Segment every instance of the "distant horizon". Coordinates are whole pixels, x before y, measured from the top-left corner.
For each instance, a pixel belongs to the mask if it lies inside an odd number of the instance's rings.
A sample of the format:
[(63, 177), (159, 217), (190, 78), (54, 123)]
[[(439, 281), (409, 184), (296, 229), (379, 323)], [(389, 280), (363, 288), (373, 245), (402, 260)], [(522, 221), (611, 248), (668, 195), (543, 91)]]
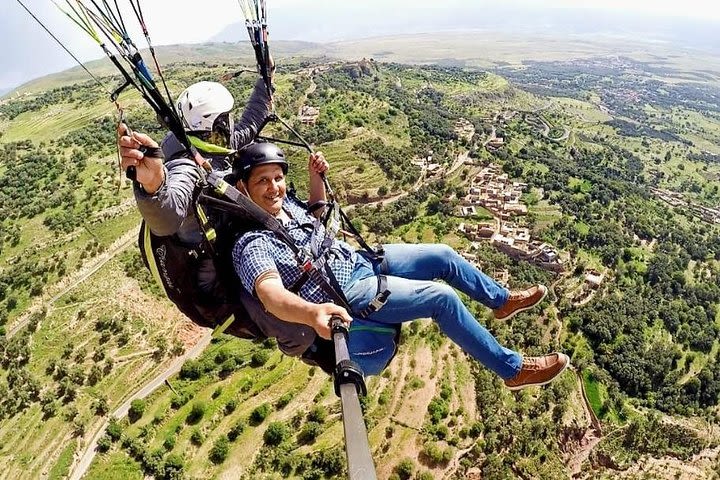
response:
[[(556, 7), (547, 8), (521, 1), (511, 5), (492, 6), (479, 2), (468, 5), (455, 1), (445, 8), (429, 4), (422, 8), (407, 8), (402, 16), (372, 17), (375, 0), (370, 0), (368, 4), (338, 5), (320, 1), (315, 5), (302, 8), (289, 4), (269, 12), (271, 50), (273, 40), (307, 41), (313, 43), (332, 43), (340, 41), (355, 41), (386, 36), (456, 32), (475, 30), (502, 33), (566, 35), (581, 34), (593, 35), (613, 33), (662, 38), (688, 47), (720, 53), (720, 40), (716, 34), (719, 19), (712, 15), (707, 18), (670, 17), (655, 8), (652, 14), (638, 15), (635, 11), (597, 10), (590, 17), (586, 8), (558, 0), (551, 1)], [(0, 19), (0, 41), (5, 33), (13, 39), (4, 42), (15, 47), (0, 52), (0, 96), (38, 78), (67, 70), (77, 65), (15, 2), (16, 10), (11, 8), (6, 19)], [(202, 30), (207, 37), (203, 39), (185, 36), (179, 41), (164, 43), (166, 36), (161, 35), (165, 26), (147, 21), (155, 46), (231, 41), (246, 41), (247, 35), (238, 12), (234, 17), (237, 21), (211, 29)], [(84, 62), (103, 58), (102, 51), (64, 18), (61, 23), (43, 18), (49, 28)], [(389, 4), (400, 3), (404, 0), (388, 0)], [(275, 0), (269, 6), (287, 3)], [(141, 34), (137, 39), (139, 46), (143, 45)], [(321, 11), (325, 21), (317, 21)], [(25, 38), (28, 42), (17, 42), (18, 37)], [(487, 15), (487, 8), (492, 8), (493, 15)]]

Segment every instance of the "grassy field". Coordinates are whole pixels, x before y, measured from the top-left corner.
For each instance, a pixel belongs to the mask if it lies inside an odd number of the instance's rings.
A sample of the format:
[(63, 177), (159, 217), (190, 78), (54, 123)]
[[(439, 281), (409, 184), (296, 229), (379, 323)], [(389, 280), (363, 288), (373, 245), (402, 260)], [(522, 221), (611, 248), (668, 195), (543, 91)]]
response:
[(585, 372), (583, 375), (583, 380), (585, 383), (585, 388), (588, 399), (592, 408), (596, 415), (600, 414), (602, 406), (602, 401), (600, 393), (600, 385), (598, 381), (589, 373)]
[[(297, 361), (274, 353), (263, 367), (243, 366), (227, 377), (211, 378), (199, 385), (171, 378), (172, 386), (183, 395), (190, 394), (192, 400), (176, 410), (170, 406), (174, 393), (163, 387), (149, 398), (144, 416), (124, 427), (125, 434), (131, 437), (144, 436), (149, 442), (148, 449), (183, 453), (186, 459), (186, 471), (195, 478), (235, 478), (242, 474), (252, 477), (259, 474), (252, 465), (257, 461), (265, 429), (272, 422), (292, 422), (307, 415), (310, 404), (320, 405), (328, 412), (321, 434), (309, 445), (298, 444), (294, 447), (299, 455), (336, 447), (342, 443), (342, 427), (340, 422), (338, 400), (331, 391), (331, 383), (326, 375)], [(393, 448), (375, 452), (378, 472), (389, 473), (397, 462), (408, 453), (407, 447), (415, 443), (420, 432), (410, 427), (421, 426), (430, 396), (409, 395), (410, 392), (432, 391), (438, 378), (453, 378), (453, 410), (463, 411), (453, 429), (459, 429), (471, 422), (473, 406), (473, 380), (468, 363), (454, 351), (450, 356), (445, 349), (433, 350), (427, 348), (420, 337), (410, 336), (404, 341), (397, 358), (386, 374), (368, 380), (370, 395), (367, 402), (370, 440), (373, 445), (384, 443), (390, 424), (395, 429)], [(100, 455), (89, 473), (89, 478), (104, 478), (113, 470), (125, 472), (132, 479), (141, 472), (123, 450), (114, 445), (108, 453)], [(236, 355), (246, 359), (261, 347), (246, 341), (232, 340), (209, 347), (201, 358), (213, 359), (221, 351), (230, 356)], [(227, 460), (218, 465), (208, 459), (209, 452), (217, 439), (226, 435), (239, 422), (245, 423), (245, 429), (231, 444)], [(267, 418), (257, 425), (248, 420), (253, 410), (264, 404), (273, 405)], [(433, 364), (432, 368), (407, 377), (404, 373), (409, 364)], [(201, 420), (191, 419), (189, 413), (198, 402), (206, 406)], [(291, 401), (278, 407), (278, 401), (288, 392), (292, 392)], [(201, 433), (202, 441), (199, 445), (191, 439), (197, 430)], [(228, 412), (227, 404), (234, 401), (238, 408)], [(174, 438), (172, 449), (167, 450), (167, 438)], [(391, 396), (383, 392), (406, 392)], [(303, 478), (296, 475), (289, 475), (282, 478)]]

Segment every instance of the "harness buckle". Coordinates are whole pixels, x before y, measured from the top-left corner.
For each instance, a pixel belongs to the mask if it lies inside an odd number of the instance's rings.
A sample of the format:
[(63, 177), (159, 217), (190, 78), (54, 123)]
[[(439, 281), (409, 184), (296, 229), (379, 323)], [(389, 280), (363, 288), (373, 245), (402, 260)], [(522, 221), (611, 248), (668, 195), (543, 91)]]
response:
[(387, 290), (381, 292), (369, 302), (368, 308), (371, 308), (373, 313), (380, 310), (387, 302), (390, 292)]
[(311, 260), (307, 259), (306, 259), (301, 266), (301, 270), (304, 272), (308, 272), (313, 268), (313, 264)]

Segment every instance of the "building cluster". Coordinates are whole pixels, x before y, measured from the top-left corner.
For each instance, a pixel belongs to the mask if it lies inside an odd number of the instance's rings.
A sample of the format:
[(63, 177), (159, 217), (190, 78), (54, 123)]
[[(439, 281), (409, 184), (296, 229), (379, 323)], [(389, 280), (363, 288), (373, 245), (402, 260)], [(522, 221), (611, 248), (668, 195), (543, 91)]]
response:
[(465, 198), (465, 203), (469, 206), (479, 205), (490, 211), (502, 220), (509, 220), (512, 215), (527, 215), (527, 206), (520, 202), (520, 198), (527, 184), (518, 182), (510, 182), (507, 174), (503, 173), (500, 166), (496, 164), (489, 164), (472, 180), (468, 193)]
[(411, 164), (416, 166), (420, 168), (423, 174), (429, 177), (436, 177), (444, 175), (446, 170), (442, 165), (433, 161), (433, 155), (431, 150), (425, 158), (417, 157), (411, 160)]
[(498, 150), (505, 145), (504, 138), (502, 137), (494, 136), (485, 143), (485, 147), (489, 152), (493, 152)]
[(466, 119), (461, 118), (457, 120), (454, 126), (454, 130), (460, 139), (464, 139), (468, 141), (471, 141), (475, 133), (475, 129), (473, 124)]
[(298, 113), (298, 117), (301, 123), (314, 126), (320, 114), (320, 110), (318, 108), (307, 105), (303, 105)]
[(658, 198), (672, 206), (682, 208), (687, 210), (692, 214), (698, 217), (704, 221), (710, 223), (720, 224), (720, 208), (713, 208), (691, 203), (684, 199), (683, 195), (679, 193), (651, 187), (650, 190)]
[(495, 229), (492, 223), (481, 223), (473, 226), (462, 222), (458, 228), (468, 238), (473, 241), (488, 241), (498, 250), (517, 260), (527, 261), (547, 270), (559, 273), (565, 272), (565, 266), (556, 248), (547, 243), (531, 239), (529, 229), (525, 227), (520, 227), (514, 224), (501, 222), (499, 228)]
[(571, 301), (575, 306), (579, 306), (585, 304), (591, 300), (600, 289), (601, 286), (605, 279), (606, 274), (593, 269), (591, 269), (584, 272), (584, 281), (579, 288), (572, 292)]
[(496, 248), (513, 258), (531, 262), (545, 269), (557, 272), (565, 272), (565, 266), (556, 249), (552, 245), (532, 239), (529, 228), (520, 226), (510, 221), (512, 216), (527, 214), (527, 206), (520, 202), (520, 197), (527, 184), (511, 182), (498, 165), (492, 164), (480, 172), (473, 181), (468, 194), (465, 198), (466, 204), (461, 207), (461, 211), (464, 216), (470, 216), (475, 213), (476, 205), (482, 206), (497, 216), (495, 221), (472, 224), (460, 223), (459, 230), (472, 241), (488, 241)]

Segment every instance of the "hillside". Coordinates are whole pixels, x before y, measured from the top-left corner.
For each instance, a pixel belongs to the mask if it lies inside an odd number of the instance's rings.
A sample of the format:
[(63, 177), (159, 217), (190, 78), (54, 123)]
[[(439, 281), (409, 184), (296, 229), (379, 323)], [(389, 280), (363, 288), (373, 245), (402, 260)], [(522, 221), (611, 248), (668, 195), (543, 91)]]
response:
[[(427, 319), (404, 326), (399, 354), (384, 375), (370, 379), (364, 409), (379, 478), (664, 478), (707, 478), (719, 474), (717, 421), (720, 386), (720, 161), (720, 92), (714, 65), (703, 58), (607, 56), (604, 44), (576, 58), (537, 57), (533, 62), (480, 65), (457, 49), (422, 49), (426, 66), (376, 61), (410, 55), (409, 46), (384, 39), (380, 45), (277, 45), (276, 51), (298, 56), (279, 67), (277, 107), (331, 161), (331, 183), (371, 242), (444, 242), (459, 250), (486, 271), (516, 287), (542, 281), (553, 290), (541, 307), (501, 323), (477, 303), (470, 306), (501, 342), (532, 355), (560, 349), (571, 354), (575, 368), (548, 387), (511, 394), (496, 377), (468, 358)], [(0, 324), (0, 478), (75, 478), (82, 458), (90, 462), (85, 478), (221, 478), (343, 478), (345, 466), (338, 401), (326, 374), (278, 353), (272, 341), (249, 342), (220, 335), (202, 350), (209, 333), (191, 325), (159, 294), (132, 243), (139, 221), (129, 186), (118, 173), (114, 149), (114, 109), (100, 88), (73, 72), (38, 80), (0, 104)], [(160, 52), (174, 94), (192, 82), (240, 69), (234, 45), (213, 44), (200, 47), (174, 47)], [(120, 97), (133, 129), (161, 135), (152, 115), (132, 92)], [(302, 194), (304, 154), (289, 147), (293, 178)], [(227, 84), (237, 99), (246, 98), (254, 78), (243, 75)], [(145, 398), (134, 398), (143, 386), (165, 372), (171, 377)], [(313, 123), (301, 124), (297, 116), (304, 105), (318, 109)], [(91, 66), (109, 86), (115, 83), (106, 64)], [(341, 55), (363, 53), (350, 62), (331, 59)], [(480, 229), (492, 229), (492, 240), (481, 240)], [(503, 187), (511, 200), (489, 191)]]

